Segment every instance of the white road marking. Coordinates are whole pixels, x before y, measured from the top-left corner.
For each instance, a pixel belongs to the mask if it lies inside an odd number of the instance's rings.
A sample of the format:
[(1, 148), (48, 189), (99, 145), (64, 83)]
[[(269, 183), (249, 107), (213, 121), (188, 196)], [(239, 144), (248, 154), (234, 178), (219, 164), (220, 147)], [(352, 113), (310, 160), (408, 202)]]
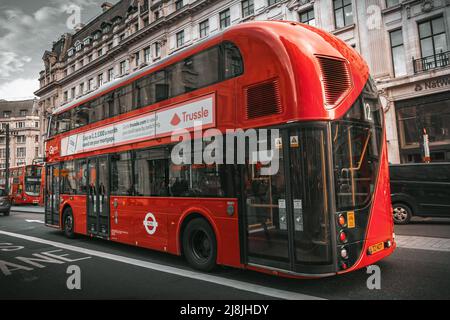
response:
[(446, 238), (438, 238), (418, 236), (408, 236), (396, 235), (395, 239), (397, 246), (401, 248), (414, 249), (428, 250), (433, 251), (437, 251), (450, 252), (450, 239)]
[(39, 223), (44, 224), (44, 221), (40, 220), (33, 220), (27, 219), (24, 221), (32, 223)]
[(228, 279), (204, 273), (197, 272), (159, 264), (140, 260), (103, 252), (79, 247), (62, 243), (25, 235), (3, 231), (0, 231), (1, 234), (30, 241), (49, 245), (63, 249), (111, 260), (145, 268), (157, 271), (171, 274), (183, 277), (212, 283), (240, 290), (259, 294), (276, 298), (291, 300), (325, 300), (322, 298), (294, 292), (281, 290), (254, 284), (236, 280)]

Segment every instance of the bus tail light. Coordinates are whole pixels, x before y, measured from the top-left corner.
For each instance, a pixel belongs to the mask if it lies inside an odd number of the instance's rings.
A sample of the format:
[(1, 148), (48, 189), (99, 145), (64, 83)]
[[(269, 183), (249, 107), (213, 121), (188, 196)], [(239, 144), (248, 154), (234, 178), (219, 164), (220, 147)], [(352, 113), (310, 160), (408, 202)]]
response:
[(341, 227), (345, 227), (346, 223), (346, 220), (343, 214), (340, 214), (338, 218), (338, 222)]
[(348, 252), (346, 248), (344, 247), (342, 247), (340, 253), (340, 254), (343, 259), (347, 259), (348, 257)]

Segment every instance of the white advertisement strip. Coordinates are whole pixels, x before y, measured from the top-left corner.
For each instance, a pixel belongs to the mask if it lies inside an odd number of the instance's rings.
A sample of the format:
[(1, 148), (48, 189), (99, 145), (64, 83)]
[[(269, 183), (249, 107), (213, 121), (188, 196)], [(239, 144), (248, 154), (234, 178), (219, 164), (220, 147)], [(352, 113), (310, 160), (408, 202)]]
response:
[(163, 109), (128, 119), (100, 128), (91, 130), (87, 132), (76, 134), (66, 137), (61, 140), (61, 156), (66, 156), (80, 153), (144, 140), (162, 136), (170, 136), (174, 130), (181, 129), (193, 129), (195, 123), (201, 123), (204, 128), (215, 126), (215, 104), (214, 95), (212, 94), (194, 101), (187, 103), (179, 104)]

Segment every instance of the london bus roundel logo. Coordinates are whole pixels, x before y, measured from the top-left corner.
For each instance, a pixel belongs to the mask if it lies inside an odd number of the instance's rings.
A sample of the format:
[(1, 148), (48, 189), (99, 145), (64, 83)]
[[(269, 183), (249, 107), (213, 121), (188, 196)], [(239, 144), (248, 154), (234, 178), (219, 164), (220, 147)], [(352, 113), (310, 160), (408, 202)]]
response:
[(145, 216), (143, 223), (147, 233), (151, 235), (152, 235), (155, 233), (158, 226), (158, 224), (154, 215), (150, 212)]

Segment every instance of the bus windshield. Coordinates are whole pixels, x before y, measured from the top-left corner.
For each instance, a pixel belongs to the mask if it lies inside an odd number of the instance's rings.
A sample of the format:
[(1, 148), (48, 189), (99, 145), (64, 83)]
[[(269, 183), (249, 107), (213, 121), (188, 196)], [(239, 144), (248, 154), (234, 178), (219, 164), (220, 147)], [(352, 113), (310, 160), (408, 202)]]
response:
[(41, 174), (42, 168), (38, 166), (28, 166), (27, 168), (26, 166), (25, 177), (25, 193), (31, 196), (39, 196), (41, 187)]
[(369, 203), (375, 188), (377, 167), (378, 166), (382, 142), (382, 114), (376, 90), (372, 80), (369, 80), (362, 94), (354, 104), (349, 112), (341, 120), (337, 121), (332, 124), (332, 131), (334, 162), (336, 199), (337, 211), (366, 207)]

